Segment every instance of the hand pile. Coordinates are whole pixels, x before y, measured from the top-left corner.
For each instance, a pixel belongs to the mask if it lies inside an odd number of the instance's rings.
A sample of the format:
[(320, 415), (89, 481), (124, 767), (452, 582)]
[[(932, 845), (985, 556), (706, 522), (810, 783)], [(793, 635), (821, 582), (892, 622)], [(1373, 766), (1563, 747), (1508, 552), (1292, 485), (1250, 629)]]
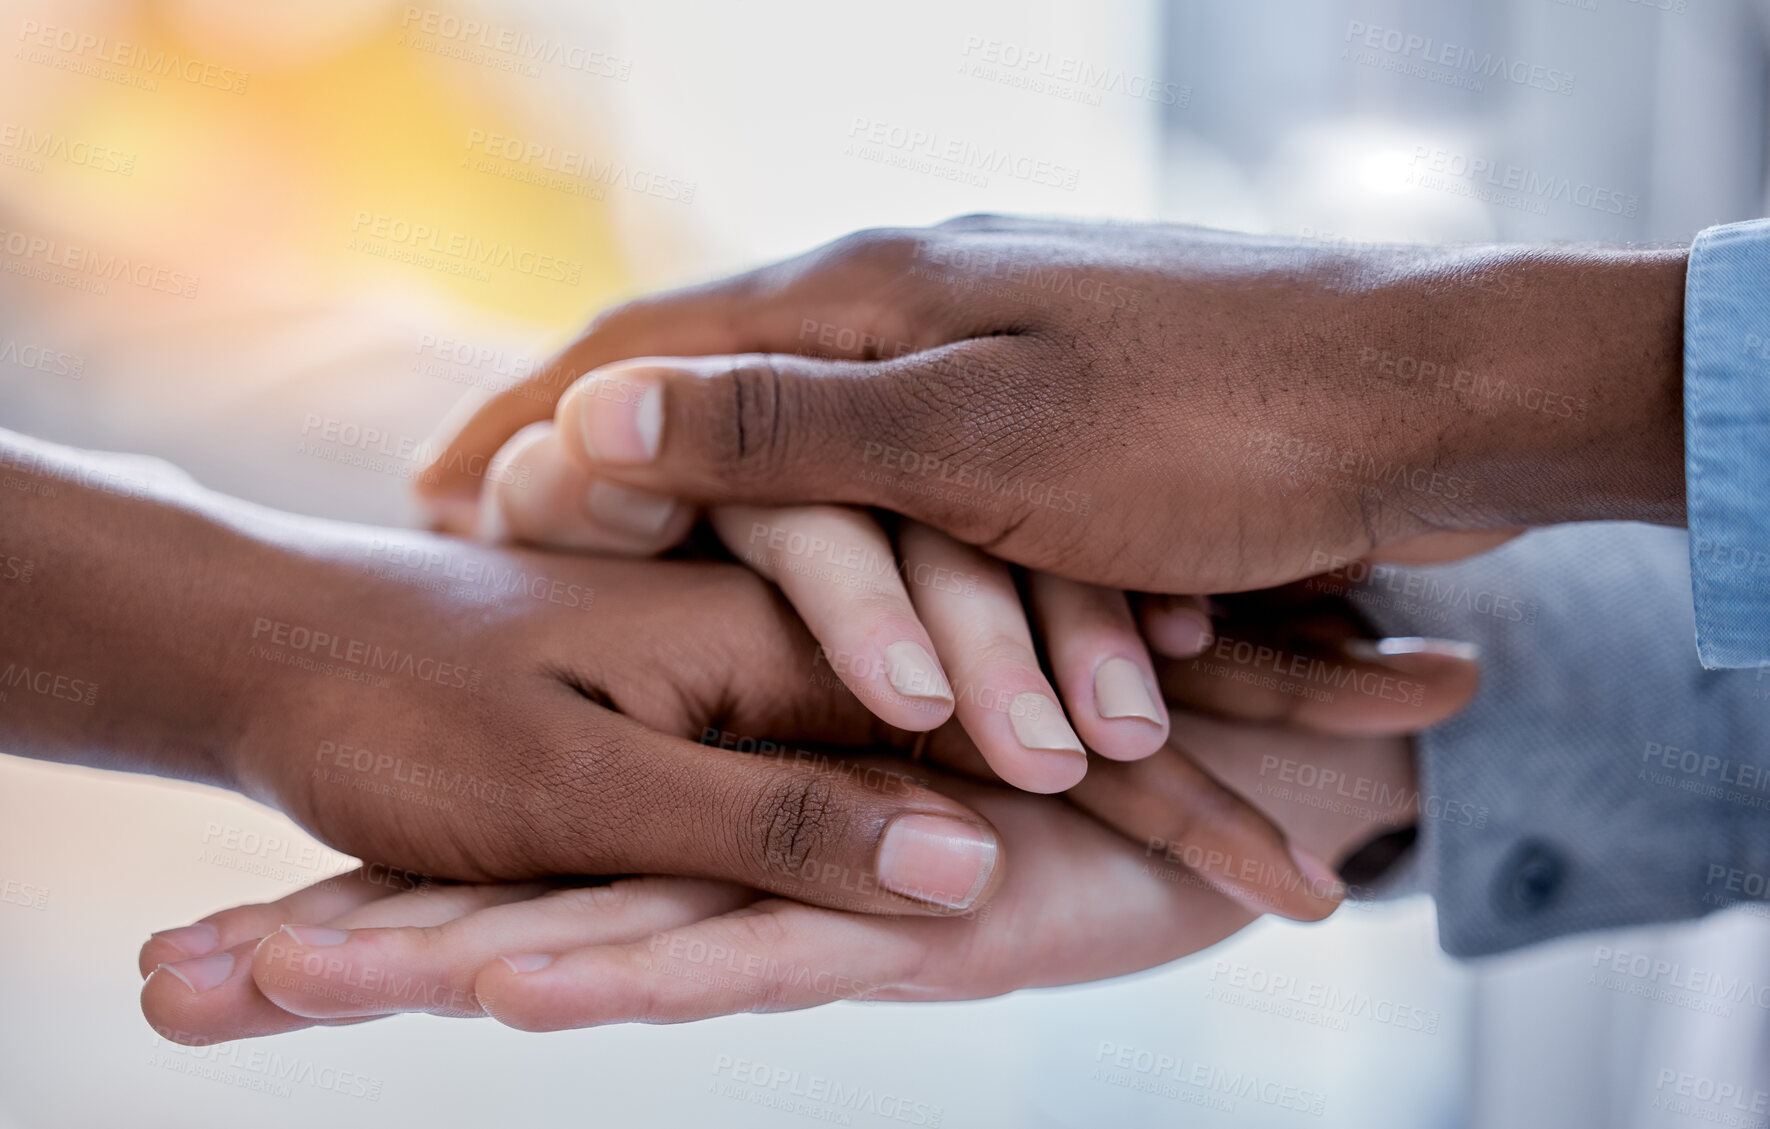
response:
[[(1325, 253), (1175, 229), (1114, 229), (973, 218), (924, 233), (866, 233), (795, 262), (612, 311), (534, 378), (480, 408), (436, 459), (423, 490), (445, 536), (310, 528), (298, 555), (256, 542), (235, 550), (303, 598), (255, 610), (252, 643), (299, 649), (317, 635), (403, 651), (473, 677), (368, 681), (262, 663), (260, 692), (279, 701), (234, 732), (240, 786), (371, 865), (266, 905), (240, 907), (155, 936), (142, 950), (143, 1010), (168, 1038), (208, 1042), (409, 1011), (488, 1016), (532, 1030), (806, 1007), (836, 999), (949, 1000), (1117, 975), (1197, 952), (1265, 912), (1318, 921), (1347, 894), (1338, 869), (1362, 847), (1416, 819), (1410, 734), (1461, 709), (1478, 681), (1472, 655), (1436, 640), (1369, 640), (1333, 577), (1273, 588), (1377, 551), (1418, 559), (1468, 552), (1507, 537), (1521, 514), (1478, 492), (1480, 470), (1422, 462), (1405, 447), (1417, 410), (1400, 398), (1389, 421), (1330, 411), (1360, 351), (1297, 327), (1332, 322), (1360, 285)], [(1306, 779), (1360, 781), (1361, 806), (1311, 804)], [(1391, 451), (1370, 468), (1348, 452)]]

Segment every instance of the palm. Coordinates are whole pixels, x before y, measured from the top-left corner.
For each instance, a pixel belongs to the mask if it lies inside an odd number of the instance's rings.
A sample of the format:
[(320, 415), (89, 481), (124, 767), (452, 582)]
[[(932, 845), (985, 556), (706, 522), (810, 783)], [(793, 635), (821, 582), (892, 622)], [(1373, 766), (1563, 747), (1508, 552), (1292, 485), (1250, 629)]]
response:
[[(795, 1010), (847, 998), (908, 1001), (981, 998), (1028, 987), (1083, 982), (1152, 967), (1213, 944), (1249, 922), (1251, 915), (1191, 875), (1142, 849), (1063, 800), (940, 775), (933, 786), (978, 808), (1000, 831), (1012, 868), (987, 908), (959, 918), (887, 917), (814, 907), (716, 881), (641, 877), (598, 887), (484, 883), (396, 893), (359, 878), (318, 884), (270, 906), (242, 907), (217, 918), (241, 973), (200, 996), (160, 975), (144, 986), (144, 1008), (157, 1024), (198, 1040), (217, 1041), (416, 1009), (459, 1015), (488, 1014), (524, 1029), (560, 1029), (623, 1021), (675, 1022), (745, 1011)], [(312, 963), (276, 923), (308, 920), (351, 931), (349, 943), (326, 948), (324, 960)], [(378, 983), (423, 984), (424, 992), (381, 999), (373, 988), (341, 993), (339, 983), (368, 983), (371, 969)], [(518, 972), (499, 957), (535, 951), (559, 954), (540, 971)]]

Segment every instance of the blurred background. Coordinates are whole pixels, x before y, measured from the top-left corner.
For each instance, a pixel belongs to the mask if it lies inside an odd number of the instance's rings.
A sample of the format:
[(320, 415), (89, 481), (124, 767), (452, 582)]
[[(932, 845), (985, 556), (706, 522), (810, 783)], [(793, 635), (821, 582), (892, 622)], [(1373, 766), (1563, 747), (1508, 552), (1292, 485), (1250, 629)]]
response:
[[(1702, 226), (1765, 214), (1767, 13), (1754, 0), (910, 0), (884, 7), (824, 2), (252, 0), (58, 0), (0, 5), (0, 425), (67, 443), (165, 456), (212, 487), (291, 510), (380, 523), (416, 520), (406, 489), (434, 428), (461, 402), (517, 381), (597, 310), (624, 297), (790, 255), (859, 226), (928, 223), (971, 210), (1184, 221), (1331, 241), (1687, 240)], [(961, 1005), (836, 1005), (807, 1013), (539, 1036), (419, 1016), (278, 1037), (284, 1058), (371, 1078), (374, 1098), (278, 1081), (244, 1059), (165, 1044), (139, 1017), (134, 955), (145, 935), (239, 901), (269, 899), (348, 866), (273, 813), (211, 789), (0, 759), (0, 878), (13, 893), (0, 907), (0, 1126), (621, 1125), (885, 1124), (875, 1113), (834, 1108), (796, 1117), (715, 1087), (717, 1063), (737, 1057), (889, 1092), (938, 1111), (940, 1126), (1595, 1126), (1765, 1125), (1766, 1111), (1666, 1107), (1662, 1070), (1691, 1071), (1770, 1091), (1767, 1012), (1747, 1005), (1723, 1015), (1607, 989), (1591, 977), (1599, 945), (1770, 981), (1766, 919), (1740, 910), (1684, 926), (1569, 939), (1506, 958), (1458, 965), (1438, 953), (1429, 901), (1350, 907), (1319, 927), (1264, 923), (1187, 962), (1123, 981)], [(1228, 1109), (1102, 1083), (1092, 1072), (1102, 1043), (1143, 1047), (1324, 1095), (1318, 1116), (1243, 1098)], [(1268, 1008), (1222, 991), (1231, 964), (1432, 1015), (1432, 1030)], [(1001, 149), (1067, 170), (1060, 178), (984, 173), (939, 158), (945, 142)], [(1446, 42), (1510, 62), (1499, 74), (1434, 51)]]

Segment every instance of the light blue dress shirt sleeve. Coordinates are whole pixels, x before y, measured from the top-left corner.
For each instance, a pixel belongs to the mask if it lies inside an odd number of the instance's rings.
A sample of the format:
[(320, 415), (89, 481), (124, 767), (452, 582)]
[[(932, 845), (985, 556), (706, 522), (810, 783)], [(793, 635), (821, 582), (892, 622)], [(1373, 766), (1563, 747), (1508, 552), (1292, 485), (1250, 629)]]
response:
[(1770, 218), (1709, 228), (1699, 234), (1690, 251), (1686, 287), (1684, 358), (1685, 441), (1688, 520), (1697, 645), (1703, 667), (1736, 670), (1770, 662)]

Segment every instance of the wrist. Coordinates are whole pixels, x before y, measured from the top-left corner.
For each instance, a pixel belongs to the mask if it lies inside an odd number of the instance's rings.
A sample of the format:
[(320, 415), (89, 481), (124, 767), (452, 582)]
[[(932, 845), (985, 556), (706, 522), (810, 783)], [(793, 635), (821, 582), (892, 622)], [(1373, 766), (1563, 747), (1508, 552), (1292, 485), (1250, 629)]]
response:
[(1438, 529), (1475, 530), (1594, 520), (1633, 520), (1675, 525), (1684, 523), (1682, 368), (1685, 250), (1475, 248), (1429, 256), (1405, 273), (1401, 285), (1425, 296), (1404, 334), (1422, 357), (1437, 357), (1429, 410), (1416, 413), (1407, 431), (1422, 441), (1408, 461), (1457, 478), (1463, 488), (1453, 497), (1392, 490), (1392, 502)]
[(251, 574), (236, 564), (244, 540), (212, 519), (217, 499), (171, 467), (155, 460), (80, 451), (0, 433), (0, 462), (7, 472), (7, 497), (0, 499), (9, 553), (40, 561), (28, 586), (8, 585), (0, 593), (0, 616), (9, 626), (0, 668), (12, 671), (8, 706), (0, 726), (9, 750), (41, 758), (140, 771), (237, 788), (230, 733), (237, 716), (239, 673), (217, 659), (212, 625)]

